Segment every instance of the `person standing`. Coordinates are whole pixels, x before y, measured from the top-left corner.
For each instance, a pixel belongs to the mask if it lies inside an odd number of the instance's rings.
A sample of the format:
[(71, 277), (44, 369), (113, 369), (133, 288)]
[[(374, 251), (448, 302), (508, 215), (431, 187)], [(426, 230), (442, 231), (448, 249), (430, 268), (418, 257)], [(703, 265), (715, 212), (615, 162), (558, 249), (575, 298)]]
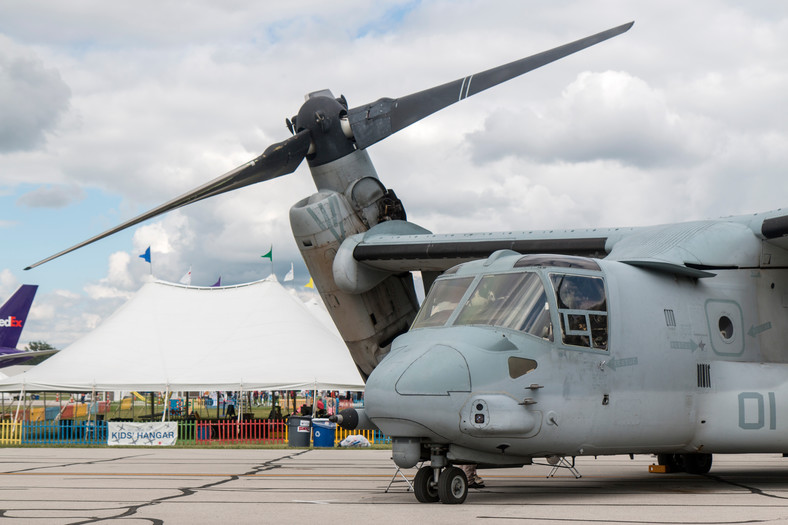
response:
[(477, 474), (476, 464), (466, 464), (464, 465), (460, 465), (466, 476), (468, 483), (468, 488), (485, 488), (484, 480)]

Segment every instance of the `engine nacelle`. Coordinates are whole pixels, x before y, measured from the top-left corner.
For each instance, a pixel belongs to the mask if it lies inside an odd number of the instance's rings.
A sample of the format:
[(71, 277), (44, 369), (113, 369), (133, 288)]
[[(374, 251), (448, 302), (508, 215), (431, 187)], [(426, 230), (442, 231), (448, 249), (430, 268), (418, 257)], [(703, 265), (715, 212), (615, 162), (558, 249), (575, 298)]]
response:
[[(325, 304), (362, 375), (366, 378), (388, 352), (391, 341), (398, 335), (406, 331), (414, 318), (418, 308), (412, 277), (409, 273), (389, 276), (364, 293), (348, 293), (341, 290), (334, 280), (333, 263), (340, 246), (347, 237), (367, 231), (382, 216), (377, 211), (382, 200), (390, 198), (389, 193), (382, 190), (376, 191), (370, 183), (370, 191), (364, 191), (362, 197), (354, 198), (352, 204), (345, 194), (325, 189), (297, 203), (290, 209), (290, 219), (293, 233), (304, 260)], [(358, 183), (351, 186), (350, 191), (357, 189)], [(383, 187), (374, 179), (379, 188)]]

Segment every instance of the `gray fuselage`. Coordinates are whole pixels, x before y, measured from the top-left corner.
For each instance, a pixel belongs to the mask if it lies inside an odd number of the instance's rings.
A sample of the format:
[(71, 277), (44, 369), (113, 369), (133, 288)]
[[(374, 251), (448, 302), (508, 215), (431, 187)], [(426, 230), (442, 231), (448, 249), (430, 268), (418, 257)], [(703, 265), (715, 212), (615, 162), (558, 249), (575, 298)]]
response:
[[(785, 452), (784, 432), (788, 427), (788, 369), (780, 342), (786, 330), (785, 316), (774, 318), (786, 286), (782, 270), (722, 270), (714, 277), (699, 279), (646, 270), (616, 261), (575, 258), (522, 256), (511, 252), (495, 254), (488, 260), (463, 264), (441, 277), (431, 291), (457, 283), (453, 308), (443, 300), (444, 313), (428, 295), (412, 330), (394, 340), (391, 350), (369, 377), (366, 388), (366, 413), (386, 435), (446, 446), (449, 460), (507, 464), (526, 463), (532, 457), (635, 453)], [(521, 273), (530, 274), (525, 298), (503, 297), (484, 288), (485, 276), (507, 275), (510, 283)], [(468, 313), (479, 294), (514, 307), (475, 317)], [(571, 286), (603, 285), (603, 300), (583, 303)], [(515, 314), (517, 306), (533, 311), (522, 315), (524, 330)], [(428, 308), (437, 313), (435, 321), (429, 321)]]

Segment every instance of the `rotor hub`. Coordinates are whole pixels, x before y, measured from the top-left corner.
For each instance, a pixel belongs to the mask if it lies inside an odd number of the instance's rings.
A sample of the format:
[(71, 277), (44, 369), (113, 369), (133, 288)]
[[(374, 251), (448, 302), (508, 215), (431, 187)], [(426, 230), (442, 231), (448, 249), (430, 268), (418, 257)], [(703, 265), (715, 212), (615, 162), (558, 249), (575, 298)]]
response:
[(314, 147), (314, 152), (307, 156), (307, 160), (310, 166), (319, 166), (341, 158), (351, 153), (356, 149), (353, 141), (347, 137), (342, 128), (341, 118), (347, 115), (347, 108), (332, 96), (327, 96), (324, 91), (317, 94), (311, 94), (300, 109), (295, 122), (296, 132), (309, 129)]

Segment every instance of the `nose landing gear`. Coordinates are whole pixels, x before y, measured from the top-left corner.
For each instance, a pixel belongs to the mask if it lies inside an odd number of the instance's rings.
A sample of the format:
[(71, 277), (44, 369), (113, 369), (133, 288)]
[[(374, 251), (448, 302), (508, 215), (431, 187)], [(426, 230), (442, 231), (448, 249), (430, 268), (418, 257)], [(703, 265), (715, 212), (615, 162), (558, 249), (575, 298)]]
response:
[(439, 475), (438, 490), (440, 501), (447, 504), (460, 504), (464, 502), (468, 493), (468, 482), (465, 474), (463, 470), (457, 467), (452, 466), (444, 469)]
[[(430, 466), (423, 466), (418, 470), (413, 482), (414, 493), (418, 501), (422, 503), (434, 503), (440, 500), (437, 486), (439, 479), (435, 481), (434, 469)], [(440, 469), (435, 469), (439, 476)]]
[(415, 495), (418, 501), (424, 503), (434, 503), (440, 501), (446, 504), (460, 504), (464, 502), (468, 493), (468, 481), (462, 469), (453, 466), (449, 466), (445, 468), (429, 466), (423, 466), (418, 471), (414, 479), (413, 486)]

